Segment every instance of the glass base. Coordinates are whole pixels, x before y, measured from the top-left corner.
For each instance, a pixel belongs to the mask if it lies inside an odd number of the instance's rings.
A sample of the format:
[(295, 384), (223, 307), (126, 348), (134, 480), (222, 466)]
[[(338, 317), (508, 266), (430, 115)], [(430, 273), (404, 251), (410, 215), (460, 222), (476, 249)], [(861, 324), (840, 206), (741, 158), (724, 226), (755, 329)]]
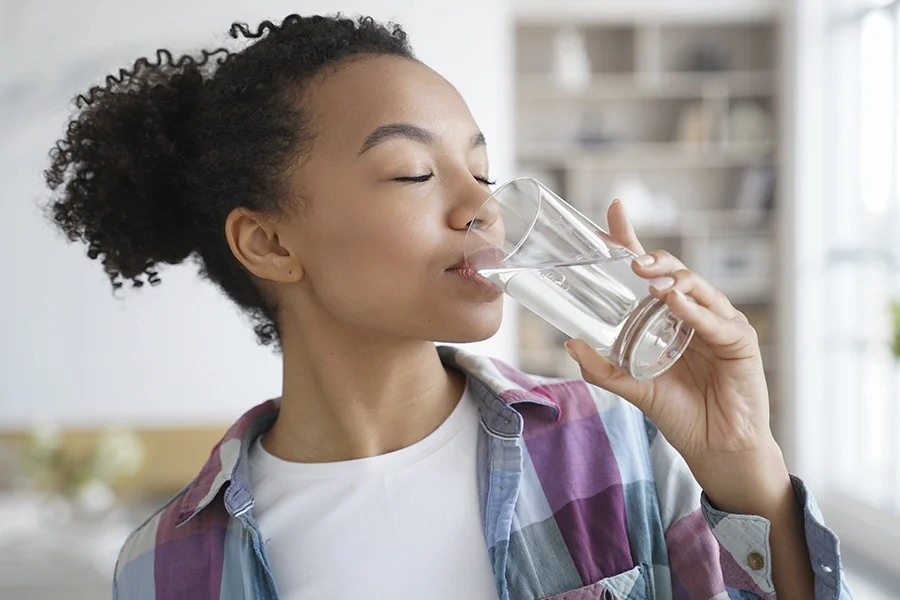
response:
[(670, 368), (681, 356), (687, 348), (694, 335), (694, 330), (673, 314), (668, 306), (662, 301), (649, 295), (633, 312), (617, 341), (614, 354), (619, 365), (634, 378), (641, 381), (649, 380), (660, 375)]

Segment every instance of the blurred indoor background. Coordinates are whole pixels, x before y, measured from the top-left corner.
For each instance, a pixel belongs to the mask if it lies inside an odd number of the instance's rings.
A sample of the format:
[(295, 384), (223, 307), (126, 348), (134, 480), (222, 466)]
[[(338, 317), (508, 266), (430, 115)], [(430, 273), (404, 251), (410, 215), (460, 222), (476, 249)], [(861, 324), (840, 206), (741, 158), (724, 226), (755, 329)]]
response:
[[(852, 588), (860, 600), (900, 598), (900, 79), (900, 0), (390, 0), (124, 1), (0, 0), (0, 179), (2, 186), (0, 333), (0, 598), (7, 600), (95, 599), (109, 597), (114, 558), (126, 535), (149, 511), (189, 482), (226, 426), (247, 408), (279, 393), (280, 364), (270, 350), (257, 347), (251, 330), (233, 307), (189, 267), (171, 268), (160, 288), (114, 300), (102, 269), (51, 230), (41, 212), (47, 151), (61, 134), (72, 98), (109, 73), (165, 46), (176, 53), (228, 43), (225, 33), (232, 21), (279, 20), (290, 12), (366, 14), (405, 25), (418, 56), (460, 88), (489, 141), (493, 175), (500, 180), (533, 174), (600, 224), (613, 198), (625, 201), (645, 248), (667, 248), (723, 290), (750, 318), (760, 334), (771, 391), (773, 427), (792, 469), (812, 485), (829, 525), (839, 534)], [(526, 311), (510, 306), (501, 334), (476, 349), (541, 374), (577, 375), (561, 344), (566, 338)]]

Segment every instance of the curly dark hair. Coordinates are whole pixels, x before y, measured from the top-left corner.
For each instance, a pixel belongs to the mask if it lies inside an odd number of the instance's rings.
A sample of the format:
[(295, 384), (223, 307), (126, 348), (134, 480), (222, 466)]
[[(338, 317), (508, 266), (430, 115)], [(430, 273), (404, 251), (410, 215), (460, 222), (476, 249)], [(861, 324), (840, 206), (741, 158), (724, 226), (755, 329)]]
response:
[(135, 287), (159, 283), (159, 264), (177, 264), (192, 256), (199, 262), (202, 275), (214, 282), (250, 315), (261, 344), (280, 343), (275, 302), (263, 294), (255, 279), (232, 254), (225, 237), (224, 224), (231, 210), (241, 207), (274, 215), (297, 205), (287, 189), (286, 174), (296, 157), (309, 149), (314, 129), (300, 102), (306, 83), (325, 69), (353, 56), (390, 55), (415, 60), (405, 32), (396, 23), (381, 24), (368, 17), (310, 16), (289, 15), (279, 25), (264, 20), (254, 32), (245, 23), (233, 23), (229, 36), (255, 41), (236, 53), (222, 48), (174, 59), (170, 50), (157, 50), (155, 62), (143, 57), (74, 100), (76, 109), (63, 137), (50, 152), (51, 164), (44, 176), (53, 193), (48, 207), (51, 220), (73, 241), (86, 242), (88, 257), (100, 260), (116, 291), (129, 279)]

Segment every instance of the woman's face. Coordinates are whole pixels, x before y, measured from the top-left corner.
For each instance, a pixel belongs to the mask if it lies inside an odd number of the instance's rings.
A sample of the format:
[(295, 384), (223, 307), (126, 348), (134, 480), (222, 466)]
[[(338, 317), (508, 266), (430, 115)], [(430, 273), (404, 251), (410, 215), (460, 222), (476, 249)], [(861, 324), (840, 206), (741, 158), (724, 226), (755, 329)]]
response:
[(295, 256), (303, 275), (298, 284), (285, 291), (282, 308), (296, 307), (300, 318), (328, 319), (344, 327), (403, 338), (455, 342), (477, 341), (492, 336), (501, 324), (502, 293), (453, 269), (461, 262), (467, 226), (490, 192), (487, 154), (483, 137), (460, 94), (437, 73), (415, 61), (381, 56), (349, 61), (311, 87), (303, 108), (311, 113), (315, 140), (290, 177), (297, 194), (307, 203), (279, 225), (279, 242)]

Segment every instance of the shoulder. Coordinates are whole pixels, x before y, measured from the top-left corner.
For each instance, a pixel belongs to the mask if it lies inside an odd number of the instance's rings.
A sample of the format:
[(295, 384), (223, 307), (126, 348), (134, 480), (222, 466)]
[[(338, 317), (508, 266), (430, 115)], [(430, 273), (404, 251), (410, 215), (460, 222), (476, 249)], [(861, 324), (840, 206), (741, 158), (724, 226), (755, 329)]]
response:
[(450, 359), (470, 376), (480, 381), (507, 404), (516, 409), (523, 419), (523, 432), (526, 438), (551, 433), (557, 438), (582, 437), (586, 443), (595, 438), (613, 438), (620, 451), (647, 453), (657, 435), (656, 426), (634, 406), (616, 394), (590, 384), (580, 378), (574, 379), (540, 376), (524, 372), (500, 360), (468, 353), (458, 349), (442, 350), (445, 360)]
[(278, 402), (270, 400), (251, 409), (239, 418), (213, 448), (208, 459), (192, 482), (163, 506), (129, 536), (120, 553), (115, 572), (114, 586), (115, 597), (121, 600), (163, 598), (218, 599), (227, 553), (244, 550), (245, 538), (238, 534), (243, 528), (243, 522), (236, 516), (253, 505), (245, 470), (241, 466), (253, 441), (270, 428), (278, 413)]
[(215, 584), (215, 577), (208, 576), (220, 570), (226, 535), (231, 519), (221, 501), (213, 503), (186, 519), (184, 513), (185, 496), (190, 485), (165, 504), (129, 535), (119, 554), (114, 577), (115, 597), (121, 600), (171, 597), (210, 598), (214, 595), (209, 587)]
[(656, 427), (636, 407), (617, 395), (588, 383), (582, 379), (555, 378), (523, 374), (533, 393), (543, 396), (557, 407), (557, 415), (550, 423), (535, 417), (534, 410), (524, 407), (520, 410), (524, 419), (524, 433), (526, 437), (553, 432), (554, 436), (567, 442), (576, 442), (583, 450), (588, 443), (606, 448), (618, 455), (623, 453), (647, 455), (656, 435)]

